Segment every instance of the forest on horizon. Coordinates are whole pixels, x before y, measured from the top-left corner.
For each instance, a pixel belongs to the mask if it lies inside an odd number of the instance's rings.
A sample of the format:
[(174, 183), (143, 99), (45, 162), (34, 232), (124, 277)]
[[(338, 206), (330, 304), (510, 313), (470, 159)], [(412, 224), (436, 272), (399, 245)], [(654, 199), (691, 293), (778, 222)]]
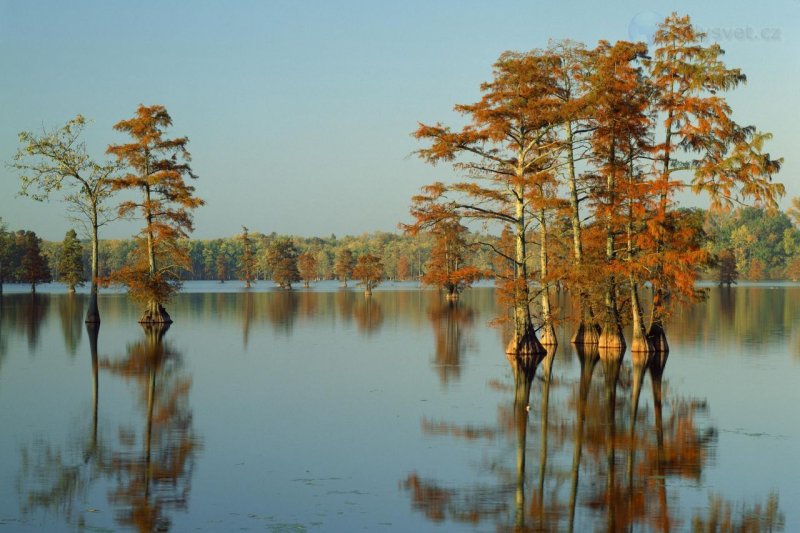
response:
[[(800, 280), (800, 201), (793, 199), (793, 206), (785, 212), (753, 207), (743, 207), (728, 211), (711, 211), (698, 208), (686, 209), (703, 229), (705, 247), (715, 260), (704, 269), (703, 279), (718, 280), (720, 260), (729, 251), (735, 259), (736, 278), (744, 280)], [(266, 256), (267, 248), (277, 239), (289, 237), (301, 254), (310, 253), (317, 259), (317, 280), (336, 279), (334, 267), (337, 253), (342, 249), (348, 249), (356, 256), (368, 253), (378, 255), (382, 260), (387, 280), (416, 280), (425, 272), (433, 241), (430, 235), (411, 236), (379, 231), (353, 236), (304, 237), (254, 231), (250, 233), (255, 249), (255, 275), (257, 280), (270, 280), (272, 273)], [(183, 240), (182, 245), (188, 250), (192, 268), (184, 273), (183, 280), (239, 280), (243, 251), (241, 235), (220, 238)], [(129, 262), (135, 247), (133, 239), (100, 239), (100, 273), (105, 276)], [(42, 252), (54, 281), (60, 278), (59, 264), (63, 254), (63, 242), (42, 240)], [(495, 268), (490, 251), (477, 245), (470, 247), (469, 262), (483, 271), (493, 272)], [(83, 280), (87, 282), (90, 269), (90, 249), (88, 240), (84, 239), (82, 245)], [(488, 236), (470, 231), (468, 241), (475, 243)], [(22, 282), (24, 278), (12, 272), (4, 278), (6, 282)], [(225, 276), (220, 276), (219, 262), (224, 263)], [(14, 230), (8, 229), (6, 234), (13, 234)]]

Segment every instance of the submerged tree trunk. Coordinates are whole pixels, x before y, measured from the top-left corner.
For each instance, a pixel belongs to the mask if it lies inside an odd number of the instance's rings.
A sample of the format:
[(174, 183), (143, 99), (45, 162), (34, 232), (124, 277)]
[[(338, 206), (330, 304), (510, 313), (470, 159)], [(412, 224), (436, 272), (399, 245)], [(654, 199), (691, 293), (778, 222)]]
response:
[(663, 316), (660, 310), (664, 303), (666, 297), (663, 290), (659, 287), (654, 287), (653, 294), (653, 307), (651, 313), (651, 321), (650, 326), (647, 332), (647, 337), (654, 350), (658, 352), (669, 353), (669, 347), (663, 322)]
[(524, 187), (520, 184), (516, 188), (515, 217), (515, 236), (516, 240), (514, 270), (514, 336), (507, 347), (507, 354), (533, 354), (540, 355), (547, 352), (537, 338), (531, 319), (529, 303), (529, 293), (527, 267), (527, 258), (525, 236)]
[(648, 353), (653, 351), (653, 347), (647, 336), (642, 315), (638, 291), (638, 285), (631, 274), (630, 279), (632, 326), (631, 352), (639, 352)]
[(167, 312), (162, 305), (154, 300), (151, 300), (148, 304), (146, 309), (140, 319), (138, 323), (147, 324), (168, 324), (172, 323), (171, 317)]
[(459, 298), (459, 293), (458, 288), (455, 284), (451, 284), (446, 287), (445, 299), (449, 301), (457, 301)]
[(95, 206), (92, 214), (91, 255), (91, 285), (89, 303), (85, 321), (87, 323), (100, 323), (101, 320), (98, 305), (98, 299), (99, 257), (98, 221), (98, 217)]

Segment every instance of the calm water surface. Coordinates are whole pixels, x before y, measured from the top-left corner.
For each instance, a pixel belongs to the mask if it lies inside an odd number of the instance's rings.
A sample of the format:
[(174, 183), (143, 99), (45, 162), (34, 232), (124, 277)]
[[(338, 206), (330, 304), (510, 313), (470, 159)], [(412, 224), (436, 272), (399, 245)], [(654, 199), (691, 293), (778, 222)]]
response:
[(34, 297), (7, 286), (0, 307), (0, 531), (142, 530), (405, 531), (589, 530), (684, 531), (729, 521), (755, 530), (800, 530), (800, 293), (798, 286), (745, 286), (727, 290), (711, 288), (708, 301), (679, 311), (668, 328), (672, 349), (667, 360), (646, 361), (572, 348), (566, 326), (558, 350), (539, 362), (506, 360), (500, 331), (487, 325), (497, 312), (491, 287), (472, 289), (451, 309), (435, 293), (404, 284), (387, 285), (367, 301), (360, 292), (322, 283), (311, 290), (275, 291), (262, 282), (249, 293), (238, 285), (195, 282), (168, 307), (176, 322), (168, 330), (144, 329), (135, 323), (140, 311), (122, 294), (101, 295), (102, 324), (97, 332), (84, 328), (85, 294), (69, 296), (55, 288)]

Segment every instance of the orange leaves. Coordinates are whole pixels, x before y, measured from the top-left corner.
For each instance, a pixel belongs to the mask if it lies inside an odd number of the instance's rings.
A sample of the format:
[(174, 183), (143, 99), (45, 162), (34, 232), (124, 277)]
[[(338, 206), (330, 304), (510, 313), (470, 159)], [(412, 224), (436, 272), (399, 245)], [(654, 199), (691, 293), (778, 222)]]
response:
[(364, 254), (358, 257), (352, 272), (353, 279), (358, 280), (360, 284), (364, 286), (366, 292), (371, 292), (372, 288), (378, 285), (384, 276), (384, 267), (380, 258), (371, 254)]
[(192, 210), (205, 203), (194, 195), (194, 187), (187, 185), (184, 178), (196, 178), (188, 164), (190, 156), (186, 148), (189, 139), (184, 137), (169, 139), (164, 137), (164, 129), (172, 125), (172, 120), (164, 107), (159, 105), (147, 106), (140, 105), (134, 117), (117, 123), (115, 129), (129, 134), (134, 139), (132, 143), (108, 146), (107, 152), (116, 156), (121, 164), (130, 168), (130, 173), (113, 181), (114, 190), (136, 189), (143, 195), (140, 201), (124, 201), (119, 208), (120, 216), (127, 216), (139, 208), (145, 224), (137, 241), (138, 259), (136, 264), (115, 275), (115, 280), (128, 286), (134, 297), (151, 302), (163, 302), (178, 289), (178, 271), (188, 265), (188, 258), (178, 243), (179, 239), (187, 237), (193, 229)]

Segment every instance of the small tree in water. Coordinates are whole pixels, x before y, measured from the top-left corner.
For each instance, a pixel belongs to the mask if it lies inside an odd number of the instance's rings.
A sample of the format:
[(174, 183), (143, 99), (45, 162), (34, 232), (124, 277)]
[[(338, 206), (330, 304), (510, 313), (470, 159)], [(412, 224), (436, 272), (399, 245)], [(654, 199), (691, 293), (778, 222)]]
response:
[(22, 251), (19, 276), (20, 280), (30, 284), (32, 293), (36, 293), (36, 284), (50, 282), (52, 278), (47, 262), (41, 251), (41, 240), (33, 231), (19, 231), (17, 235), (18, 246)]
[(61, 255), (58, 268), (59, 272), (59, 280), (67, 284), (69, 293), (74, 293), (77, 286), (84, 286), (83, 248), (80, 242), (78, 241), (76, 232), (70, 229), (66, 234), (62, 244)]
[(365, 254), (358, 257), (352, 274), (354, 279), (359, 280), (359, 284), (365, 287), (365, 296), (371, 296), (373, 287), (374, 289), (384, 277), (384, 267), (380, 258), (374, 255), (369, 254)]
[(269, 248), (267, 252), (267, 262), (272, 271), (272, 280), (281, 287), (288, 290), (292, 288), (291, 284), (300, 280), (297, 264), (298, 254), (297, 248), (289, 238), (281, 238), (274, 241)]
[(298, 260), (298, 266), (300, 278), (303, 280), (303, 286), (308, 289), (309, 285), (309, 282), (317, 278), (317, 266), (318, 266), (316, 258), (312, 253), (303, 253)]
[(432, 230), (434, 241), (429, 260), (426, 265), (426, 270), (421, 279), (422, 283), (438, 287), (445, 292), (445, 297), (449, 300), (457, 300), (460, 292), (482, 277), (482, 272), (477, 268), (467, 264), (466, 259), (467, 243), (465, 239), (467, 229), (456, 220), (447, 220), (439, 223)]
[(87, 323), (99, 323), (100, 317), (97, 302), (99, 270), (99, 228), (115, 218), (113, 210), (107, 203), (112, 191), (112, 181), (118, 165), (97, 163), (90, 157), (80, 137), (86, 125), (86, 119), (79, 114), (59, 129), (36, 134), (32, 132), (19, 133), (21, 147), (15, 156), (12, 166), (20, 172), (21, 184), (20, 194), (41, 201), (47, 199), (55, 191), (64, 190), (63, 200), (68, 204), (68, 210), (83, 224), (91, 240), (91, 286), (90, 301), (86, 317)]
[(146, 225), (135, 239), (134, 263), (112, 274), (110, 281), (126, 285), (132, 297), (146, 304), (146, 308), (139, 321), (143, 323), (169, 323), (173, 321), (162, 305), (180, 288), (179, 276), (180, 270), (188, 270), (191, 265), (187, 251), (178, 242), (193, 230), (192, 210), (205, 203), (194, 195), (194, 187), (186, 184), (185, 177), (196, 179), (189, 165), (190, 155), (186, 148), (188, 137), (169, 139), (164, 136), (164, 129), (172, 125), (172, 120), (166, 109), (161, 105), (147, 106), (140, 105), (134, 117), (117, 123), (113, 129), (129, 134), (133, 139), (132, 143), (109, 146), (107, 151), (130, 169), (130, 173), (113, 181), (114, 190), (134, 189), (142, 193), (142, 200), (122, 202), (119, 211), (123, 217), (139, 209)]
[(352, 279), (352, 275), (355, 261), (351, 250), (343, 247), (339, 252), (336, 257), (334, 268), (336, 275), (341, 282), (343, 287), (347, 287), (347, 283), (348, 279)]

